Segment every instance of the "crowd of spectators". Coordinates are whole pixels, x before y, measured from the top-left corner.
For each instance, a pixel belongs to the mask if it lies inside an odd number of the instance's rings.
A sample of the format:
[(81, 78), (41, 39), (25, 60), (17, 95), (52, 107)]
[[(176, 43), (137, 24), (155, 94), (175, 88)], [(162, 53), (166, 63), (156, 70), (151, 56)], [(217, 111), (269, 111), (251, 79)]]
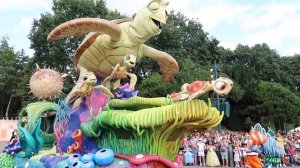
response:
[[(249, 136), (247, 132), (242, 132), (222, 131), (219, 134), (217, 130), (214, 130), (210, 132), (194, 132), (185, 138), (183, 143), (182, 148), (184, 152), (184, 164), (186, 165), (215, 167), (219, 166), (226, 167), (245, 167), (245, 162), (244, 164), (246, 153), (247, 143)], [(280, 145), (284, 148), (285, 153), (281, 160), (281, 166), (287, 166), (285, 165), (293, 166), (297, 164), (297, 160), (300, 159), (296, 154), (300, 149), (300, 132), (292, 132), (286, 133), (279, 130), (276, 134), (276, 139)]]

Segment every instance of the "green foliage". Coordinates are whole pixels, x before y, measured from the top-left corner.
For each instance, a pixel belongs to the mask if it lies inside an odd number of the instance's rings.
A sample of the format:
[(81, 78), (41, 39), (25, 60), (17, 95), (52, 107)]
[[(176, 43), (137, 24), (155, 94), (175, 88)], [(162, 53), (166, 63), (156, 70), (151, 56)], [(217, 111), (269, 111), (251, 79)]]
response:
[(288, 89), (284, 87), (278, 83), (261, 81), (256, 88), (254, 94), (254, 98), (255, 102), (253, 105), (249, 105), (247, 109), (248, 109), (248, 113), (252, 113), (250, 114), (257, 119), (260, 119), (264, 116), (271, 118), (276, 122), (285, 122), (289, 121), (295, 124), (297, 117), (300, 113), (299, 106), (300, 108), (300, 98), (293, 93)]
[(234, 84), (233, 88), (230, 93), (229, 92), (228, 98), (235, 102), (238, 102), (243, 99), (245, 94), (245, 90), (243, 90), (241, 86), (236, 82), (234, 82)]
[(291, 57), (282, 57), (280, 60), (281, 69), (281, 73), (279, 74), (281, 79), (280, 78), (280, 83), (284, 84), (287, 87), (291, 90), (295, 92), (296, 92), (297, 95), (300, 95), (300, 73), (299, 68), (300, 70), (300, 63), (299, 65), (300, 59), (300, 55), (298, 54)]
[(26, 65), (29, 59), (27, 55), (23, 51), (17, 52), (8, 44), (8, 37), (2, 37), (0, 43), (0, 63), (1, 61), (0, 70), (0, 117), (5, 117), (4, 113), (8, 112), (8, 116), (16, 116), (17, 111), (21, 109), (21, 103), (24, 98), (26, 89), (28, 83), (26, 83), (28, 80), (27, 76), (28, 76), (27, 72), (25, 71)]
[(253, 127), (255, 123), (252, 121), (250, 117), (248, 117), (245, 119), (244, 126), (243, 124), (244, 129), (249, 130), (250, 130), (252, 125)]
[(143, 80), (143, 82), (139, 85), (138, 89), (139, 91), (139, 95), (143, 97), (159, 97), (166, 96), (168, 93), (167, 89), (167, 85), (166, 84), (162, 82), (162, 77), (160, 74), (156, 73), (153, 74), (147, 78)]
[(16, 81), (15, 77), (17, 68), (16, 67), (15, 65), (17, 64), (17, 56), (12, 47), (10, 47), (8, 43), (8, 39), (3, 37), (0, 42), (0, 63), (1, 61), (0, 70), (1, 74), (0, 79), (0, 89), (1, 93), (11, 94), (15, 91), (10, 88), (15, 85), (16, 85)]

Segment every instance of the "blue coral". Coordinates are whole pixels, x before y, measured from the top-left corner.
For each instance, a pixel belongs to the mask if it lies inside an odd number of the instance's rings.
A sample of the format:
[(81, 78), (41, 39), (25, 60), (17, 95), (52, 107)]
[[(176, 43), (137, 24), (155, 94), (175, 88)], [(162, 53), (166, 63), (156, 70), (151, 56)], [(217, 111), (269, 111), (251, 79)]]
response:
[(114, 94), (115, 97), (119, 99), (127, 99), (137, 95), (139, 91), (134, 89), (135, 88), (130, 88), (130, 86), (127, 82), (126, 84), (118, 88), (118, 91), (115, 93)]
[[(71, 113), (67, 128), (66, 133), (64, 137), (61, 142), (61, 147), (63, 152), (67, 152), (67, 148), (74, 143), (75, 143), (74, 139), (71, 136), (74, 131), (78, 129), (80, 129), (81, 117), (83, 113), (88, 113), (89, 115), (89, 110), (86, 104), (85, 103), (81, 103), (79, 107), (74, 111)], [(98, 146), (95, 138), (89, 138), (85, 136), (83, 136), (83, 144), (82, 149), (84, 154), (85, 153), (93, 152), (94, 150), (98, 150)]]

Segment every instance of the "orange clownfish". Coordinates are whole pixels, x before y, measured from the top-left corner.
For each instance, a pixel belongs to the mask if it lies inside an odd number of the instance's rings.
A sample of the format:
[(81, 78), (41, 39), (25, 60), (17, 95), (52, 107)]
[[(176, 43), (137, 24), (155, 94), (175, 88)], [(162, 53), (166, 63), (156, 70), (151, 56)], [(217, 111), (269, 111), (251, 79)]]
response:
[(267, 136), (257, 131), (253, 132), (255, 131), (250, 131), (249, 135), (249, 139), (247, 143), (247, 146), (256, 145), (260, 145), (264, 144), (267, 140)]

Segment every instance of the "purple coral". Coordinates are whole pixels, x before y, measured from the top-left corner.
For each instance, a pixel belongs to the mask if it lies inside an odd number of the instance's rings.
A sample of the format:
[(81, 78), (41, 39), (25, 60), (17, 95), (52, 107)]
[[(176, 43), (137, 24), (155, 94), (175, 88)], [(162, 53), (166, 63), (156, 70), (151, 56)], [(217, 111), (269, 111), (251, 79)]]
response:
[(68, 107), (64, 102), (64, 101), (60, 99), (58, 102), (58, 107), (56, 117), (54, 123), (54, 132), (56, 136), (57, 140), (57, 149), (61, 156), (62, 154), (63, 156), (63, 152), (61, 146), (61, 142), (64, 137), (66, 133), (66, 129), (68, 125), (68, 123), (70, 119), (70, 115)]
[(14, 155), (20, 151), (21, 149), (21, 147), (19, 143), (17, 142), (19, 141), (14, 140), (10, 142), (9, 142), (5, 147), (3, 151), (3, 153), (5, 153), (9, 154)]

